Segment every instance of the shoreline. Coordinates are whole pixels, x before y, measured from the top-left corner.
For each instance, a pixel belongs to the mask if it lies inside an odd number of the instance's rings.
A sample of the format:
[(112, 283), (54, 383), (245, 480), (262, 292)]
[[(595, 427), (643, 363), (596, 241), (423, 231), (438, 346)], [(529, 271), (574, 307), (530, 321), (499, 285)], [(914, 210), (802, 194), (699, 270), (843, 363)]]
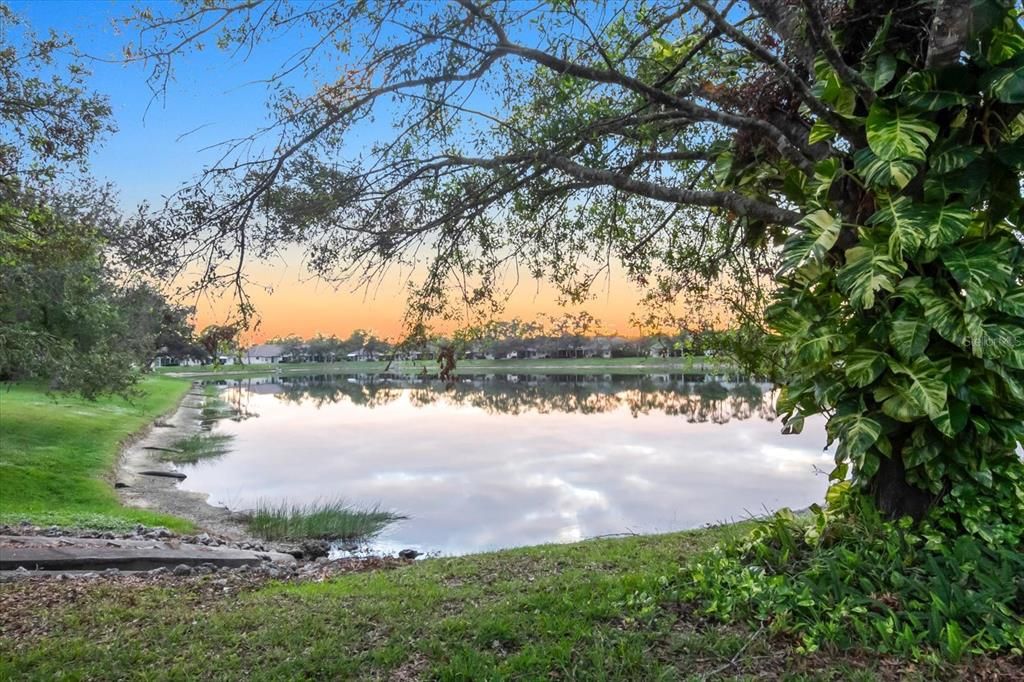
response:
[[(122, 448), (114, 474), (119, 499), (123, 505), (172, 515), (192, 522), (199, 531), (205, 531), (235, 541), (256, 541), (238, 519), (236, 513), (226, 507), (214, 506), (208, 502), (209, 494), (184, 490), (178, 486), (180, 473), (172, 463), (161, 458), (159, 448), (169, 448), (176, 440), (201, 432), (197, 411), (202, 407), (194, 402), (203, 396), (194, 392), (196, 387), (194, 382), (171, 414), (156, 419)], [(164, 475), (147, 474), (142, 472), (159, 472)]]

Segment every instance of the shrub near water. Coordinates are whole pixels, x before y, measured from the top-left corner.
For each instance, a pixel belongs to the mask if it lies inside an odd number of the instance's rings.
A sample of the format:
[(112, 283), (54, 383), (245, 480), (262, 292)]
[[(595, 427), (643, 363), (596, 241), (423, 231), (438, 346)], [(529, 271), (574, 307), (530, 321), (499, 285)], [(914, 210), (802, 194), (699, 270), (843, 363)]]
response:
[(339, 500), (314, 501), (307, 505), (259, 502), (250, 520), (250, 531), (266, 540), (299, 540), (304, 539), (347, 540), (372, 537), (378, 534), (389, 524), (407, 517), (375, 507), (368, 510), (354, 508)]
[(935, 519), (915, 528), (908, 518), (896, 523), (882, 520), (869, 502), (852, 495), (830, 513), (814, 507), (810, 520), (785, 511), (758, 525), (749, 539), (721, 546), (683, 567), (678, 598), (699, 604), (704, 613), (725, 621), (742, 620), (797, 637), (804, 652), (826, 649), (863, 648), (918, 660), (935, 659), (958, 660), (966, 654), (1024, 654), (1024, 525), (1015, 539), (999, 543), (966, 533), (955, 536), (937, 534)]

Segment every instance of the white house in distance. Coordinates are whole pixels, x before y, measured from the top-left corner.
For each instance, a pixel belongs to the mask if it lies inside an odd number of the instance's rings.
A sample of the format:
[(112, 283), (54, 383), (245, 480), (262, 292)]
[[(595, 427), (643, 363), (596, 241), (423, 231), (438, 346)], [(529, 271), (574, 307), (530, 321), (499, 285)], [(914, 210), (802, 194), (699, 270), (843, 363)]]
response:
[(250, 348), (244, 353), (243, 360), (243, 364), (275, 364), (280, 363), (287, 353), (283, 346), (275, 344), (261, 344)]

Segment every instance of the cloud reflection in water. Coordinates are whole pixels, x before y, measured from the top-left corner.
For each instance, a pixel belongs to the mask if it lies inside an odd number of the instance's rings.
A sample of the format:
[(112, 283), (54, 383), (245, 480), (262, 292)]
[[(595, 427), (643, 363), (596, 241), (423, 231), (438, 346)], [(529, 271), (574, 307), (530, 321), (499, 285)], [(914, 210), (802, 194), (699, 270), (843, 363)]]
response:
[(382, 537), (382, 546), (457, 553), (549, 542), (567, 542), (610, 533), (671, 531), (737, 518), (782, 506), (802, 507), (822, 498), (828, 481), (813, 468), (830, 470), (831, 454), (823, 452), (823, 421), (809, 419), (803, 435), (781, 436), (766, 386), (686, 381), (686, 377), (522, 377), (513, 382), (501, 377), (470, 377), (451, 387), (428, 381), (362, 378), (247, 380), (229, 391), (258, 418), (218, 424), (218, 430), (235, 435), (233, 452), (217, 460), (190, 467), (183, 487), (211, 493), (211, 501), (242, 508), (261, 498), (300, 501), (340, 496), (356, 504), (379, 504), (412, 516)]

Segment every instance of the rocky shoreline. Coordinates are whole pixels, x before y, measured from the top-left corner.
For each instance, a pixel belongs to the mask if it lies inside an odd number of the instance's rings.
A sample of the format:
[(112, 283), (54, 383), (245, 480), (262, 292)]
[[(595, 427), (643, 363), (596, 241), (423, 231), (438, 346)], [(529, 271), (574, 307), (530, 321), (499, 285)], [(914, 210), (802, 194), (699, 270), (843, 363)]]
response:
[(176, 441), (201, 432), (200, 412), (204, 395), (198, 391), (198, 383), (194, 385), (183, 398), (174, 413), (165, 419), (158, 420), (146, 431), (123, 449), (116, 474), (115, 486), (123, 505), (147, 509), (190, 520), (197, 526), (216, 536), (232, 541), (256, 541), (248, 532), (244, 524), (245, 516), (230, 509), (209, 504), (207, 494), (183, 490), (177, 485), (183, 477), (160, 453), (170, 450)]
[[(203, 430), (199, 415), (205, 396), (195, 383), (171, 415), (153, 423), (123, 448), (113, 483), (123, 504), (189, 519), (201, 532), (183, 535), (166, 528), (138, 525), (126, 532), (33, 525), (26, 521), (16, 525), (0, 525), (0, 552), (8, 556), (1, 557), (0, 582), (38, 580), (124, 579), (131, 575), (130, 582), (173, 579), (178, 580), (216, 574), (248, 583), (274, 579), (324, 579), (331, 575), (408, 563), (420, 553), (406, 549), (396, 558), (359, 554), (360, 548), (352, 543), (339, 547), (347, 556), (328, 558), (335, 548), (329, 541), (270, 542), (258, 539), (248, 532), (245, 513), (209, 504), (207, 494), (183, 490), (177, 485), (185, 476), (160, 454), (172, 450), (174, 443)], [(150, 565), (161, 562), (159, 557), (188, 556), (189, 562), (175, 563), (172, 558), (152, 570), (122, 570), (116, 565), (139, 565), (132, 558), (133, 551), (145, 556)], [(53, 567), (75, 565), (74, 557), (82, 557), (81, 565), (104, 566), (103, 556), (110, 556), (109, 567), (101, 570), (65, 570)], [(18, 555), (31, 555), (34, 549), (36, 559), (17, 560)], [(201, 560), (204, 551), (212, 558), (208, 563)], [(38, 558), (50, 556), (50, 564)]]

